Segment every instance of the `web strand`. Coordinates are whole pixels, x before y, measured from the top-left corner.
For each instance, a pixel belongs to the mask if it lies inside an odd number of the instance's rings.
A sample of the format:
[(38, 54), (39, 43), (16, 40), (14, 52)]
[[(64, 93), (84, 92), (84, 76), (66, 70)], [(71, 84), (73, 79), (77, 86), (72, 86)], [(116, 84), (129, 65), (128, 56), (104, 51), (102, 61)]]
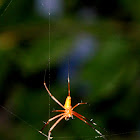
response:
[(1, 105), (0, 106), (2, 108), (9, 113), (20, 120), (33, 129), (38, 132), (40, 131), (34, 127), (26, 121), (24, 120), (20, 117), (11, 111), (7, 108)]
[(7, 6), (6, 6), (4, 10), (0, 15), (1, 16), (5, 15), (4, 14), (7, 10), (11, 4), (13, 0), (10, 0), (10, 1)]
[[(50, 42), (51, 44), (50, 40), (51, 34), (50, 32), (51, 28), (50, 24), (51, 26), (51, 13), (50, 12), (51, 0), (49, 0), (48, 6), (49, 6), (48, 10), (50, 11), (48, 11), (49, 17), (49, 91), (50, 89), (50, 76), (51, 78), (50, 71), (50, 44), (51, 46)], [(48, 105), (49, 111), (49, 119), (50, 117), (50, 111), (51, 113), (50, 108), (51, 108), (50, 99), (51, 97), (49, 95), (49, 107)], [(50, 128), (50, 123), (49, 126)]]

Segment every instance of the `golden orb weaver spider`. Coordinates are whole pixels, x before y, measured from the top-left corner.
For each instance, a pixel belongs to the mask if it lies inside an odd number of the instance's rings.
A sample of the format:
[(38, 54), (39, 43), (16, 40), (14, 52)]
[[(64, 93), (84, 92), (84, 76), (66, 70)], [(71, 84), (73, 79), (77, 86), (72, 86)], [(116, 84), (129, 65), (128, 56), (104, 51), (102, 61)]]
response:
[[(62, 112), (62, 113), (55, 116), (51, 118), (47, 121), (43, 127), (39, 132), (41, 134), (47, 137), (48, 139), (49, 140), (53, 138), (51, 136), (50, 138), (51, 132), (54, 128), (61, 120), (65, 118), (65, 120), (69, 120), (69, 118), (73, 118), (73, 114), (75, 116), (84, 122), (97, 132), (100, 136), (98, 137), (101, 137), (105, 139), (106, 140), (107, 140), (105, 136), (106, 135), (104, 135), (90, 124), (89, 122), (90, 122), (94, 125), (96, 126), (97, 124), (94, 122), (92, 122), (92, 119), (90, 120), (78, 113), (72, 110), (75, 110), (73, 109), (82, 104), (88, 104), (86, 103), (77, 103), (73, 108), (71, 105), (70, 87), (70, 83), (69, 74), (68, 72), (68, 95), (65, 102), (64, 106), (53, 96), (46, 85), (46, 83), (44, 79), (44, 84), (45, 88), (52, 99), (64, 109), (65, 110), (55, 110), (51, 112)], [(42, 132), (43, 130), (49, 123), (55, 119), (56, 119), (59, 118), (51, 127), (48, 133), (48, 136)], [(97, 126), (100, 128), (102, 127)]]

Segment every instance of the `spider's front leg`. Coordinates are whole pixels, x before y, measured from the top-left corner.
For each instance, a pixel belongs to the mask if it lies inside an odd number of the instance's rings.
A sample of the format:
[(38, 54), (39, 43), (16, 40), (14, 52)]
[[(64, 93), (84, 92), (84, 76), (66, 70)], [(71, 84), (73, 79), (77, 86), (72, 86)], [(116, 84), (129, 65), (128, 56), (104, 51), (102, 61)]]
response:
[(52, 99), (64, 109), (66, 108), (52, 95), (47, 86), (44, 80), (44, 84), (45, 88)]

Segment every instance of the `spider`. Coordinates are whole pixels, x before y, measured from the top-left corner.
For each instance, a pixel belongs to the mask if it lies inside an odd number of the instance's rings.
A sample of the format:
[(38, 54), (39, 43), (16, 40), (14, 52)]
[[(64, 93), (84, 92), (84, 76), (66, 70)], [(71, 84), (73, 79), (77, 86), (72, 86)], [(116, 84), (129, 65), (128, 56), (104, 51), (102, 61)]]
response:
[[(88, 104), (86, 103), (78, 103), (74, 106), (72, 108), (71, 103), (70, 89), (70, 85), (69, 72), (68, 75), (68, 95), (66, 99), (65, 104), (63, 105), (53, 96), (46, 85), (46, 83), (44, 79), (44, 84), (45, 88), (50, 96), (57, 104), (61, 106), (64, 110), (54, 110), (51, 112), (63, 112), (51, 118), (46, 122), (45, 123), (45, 124), (41, 130), (38, 132), (41, 134), (49, 138), (47, 139), (49, 140), (53, 138), (49, 136), (51, 135), (51, 133), (54, 128), (62, 119), (69, 120), (69, 118), (72, 118), (73, 120), (73, 115), (80, 119), (81, 120), (88, 125), (97, 132), (100, 136), (97, 137), (101, 137), (105, 139), (106, 140), (107, 140), (105, 136), (103, 135), (102, 134), (102, 133), (92, 126), (89, 122), (92, 122), (92, 124), (96, 126), (97, 125), (94, 121), (93, 123), (91, 118), (91, 120), (90, 120), (78, 113), (74, 111), (73, 110), (78, 106), (84, 104)], [(56, 119), (59, 118), (51, 127), (48, 133), (48, 136), (42, 132), (43, 130), (49, 123), (55, 119)], [(97, 126), (100, 128), (102, 127)]]

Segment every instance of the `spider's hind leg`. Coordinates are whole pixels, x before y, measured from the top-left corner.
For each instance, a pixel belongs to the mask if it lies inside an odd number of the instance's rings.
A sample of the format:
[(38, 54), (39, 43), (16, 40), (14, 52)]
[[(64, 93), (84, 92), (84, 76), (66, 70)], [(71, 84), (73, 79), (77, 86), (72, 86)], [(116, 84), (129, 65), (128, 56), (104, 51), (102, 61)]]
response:
[(94, 132), (97, 132), (100, 136), (98, 137), (101, 137), (105, 139), (106, 140), (107, 140), (105, 136), (106, 135), (103, 135), (100, 131), (95, 128), (90, 124), (88, 123), (86, 118), (80, 114), (78, 114), (78, 113), (73, 111), (73, 115), (75, 116), (84, 122), (88, 125), (93, 129), (96, 131)]
[(39, 132), (41, 133), (46, 126), (52, 121), (57, 118), (62, 116), (63, 114), (64, 116), (64, 113), (60, 113), (62, 114), (57, 115), (52, 118), (51, 118), (46, 122), (48, 123), (44, 122), (45, 124), (41, 130)]
[(53, 124), (48, 133), (48, 140), (50, 140), (51, 136), (50, 138), (51, 132), (58, 123), (64, 118), (65, 118), (65, 115), (62, 116)]

